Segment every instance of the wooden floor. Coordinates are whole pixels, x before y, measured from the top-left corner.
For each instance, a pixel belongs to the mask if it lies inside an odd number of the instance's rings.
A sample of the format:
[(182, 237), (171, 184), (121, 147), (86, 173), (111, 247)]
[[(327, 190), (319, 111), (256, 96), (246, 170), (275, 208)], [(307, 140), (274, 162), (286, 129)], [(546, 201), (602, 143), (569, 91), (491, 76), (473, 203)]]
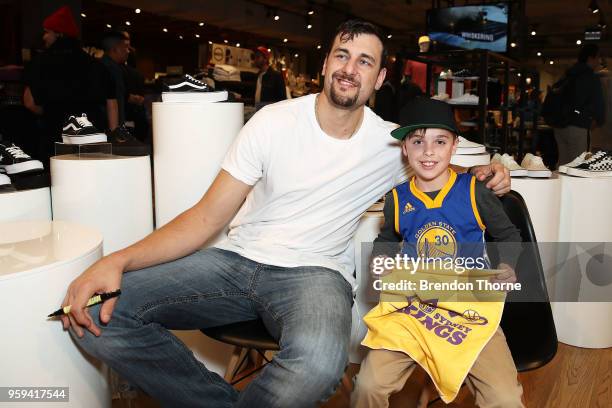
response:
[[(519, 374), (524, 390), (524, 396), (528, 408), (612, 408), (612, 348), (604, 349), (585, 349), (568, 346), (560, 343), (557, 355), (549, 364), (537, 370)], [(393, 396), (390, 402), (390, 408), (414, 408), (417, 395), (425, 380), (425, 373), (421, 370), (413, 375), (403, 391)], [(159, 408), (158, 404), (145, 395), (132, 401), (113, 400), (113, 408)], [(439, 401), (430, 406), (436, 408), (444, 407), (461, 408), (475, 407), (471, 393), (464, 387), (454, 402), (448, 405)], [(322, 408), (344, 408), (349, 406), (348, 398), (338, 391)], [(349, 374), (354, 375), (360, 366), (351, 364)], [(243, 388), (249, 383), (247, 378), (238, 388)]]

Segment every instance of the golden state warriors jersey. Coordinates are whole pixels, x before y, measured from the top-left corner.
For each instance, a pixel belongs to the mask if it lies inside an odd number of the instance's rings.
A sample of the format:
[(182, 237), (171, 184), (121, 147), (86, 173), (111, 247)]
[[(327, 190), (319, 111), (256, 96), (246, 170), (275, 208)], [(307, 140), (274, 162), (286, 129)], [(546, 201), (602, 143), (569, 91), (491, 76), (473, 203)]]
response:
[(394, 188), (392, 192), (395, 208), (395, 231), (403, 237), (403, 248), (402, 253), (414, 258), (418, 257), (432, 259), (438, 258), (453, 259), (460, 257), (482, 258), (487, 259), (484, 235), (485, 227), (477, 210), (475, 195), (475, 177), (470, 174), (458, 174), (449, 168), (450, 175), (449, 180), (433, 199), (416, 187), (414, 176), (411, 180)]

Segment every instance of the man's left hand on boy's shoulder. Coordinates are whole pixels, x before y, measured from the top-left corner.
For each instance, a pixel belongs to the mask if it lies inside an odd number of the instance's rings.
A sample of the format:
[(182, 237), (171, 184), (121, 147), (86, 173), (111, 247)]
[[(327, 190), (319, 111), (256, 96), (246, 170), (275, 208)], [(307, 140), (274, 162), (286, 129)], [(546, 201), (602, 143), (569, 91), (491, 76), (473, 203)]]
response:
[(503, 272), (489, 278), (490, 282), (495, 283), (516, 283), (517, 279), (516, 273), (513, 268), (509, 265), (504, 263), (500, 263), (497, 268)]
[(501, 196), (510, 191), (511, 187), (511, 182), (509, 170), (499, 163), (492, 163), (488, 165), (476, 166), (471, 168), (470, 171), (479, 181), (483, 181), (490, 177), (486, 184), (486, 187), (492, 190), (496, 195)]

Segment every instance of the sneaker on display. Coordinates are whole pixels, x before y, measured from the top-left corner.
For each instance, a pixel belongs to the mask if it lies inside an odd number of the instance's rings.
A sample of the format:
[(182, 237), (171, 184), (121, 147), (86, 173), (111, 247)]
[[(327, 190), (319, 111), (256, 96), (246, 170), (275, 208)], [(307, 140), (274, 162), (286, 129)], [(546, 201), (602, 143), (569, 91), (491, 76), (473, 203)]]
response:
[(447, 101), (447, 103), (451, 104), (472, 105), (478, 105), (479, 101), (479, 97), (475, 95), (469, 94), (465, 94), (456, 98), (452, 98)]
[(528, 170), (522, 167), (515, 161), (513, 157), (505, 153), (501, 155), (497, 152), (491, 159), (491, 163), (499, 163), (509, 170), (511, 177), (523, 177), (528, 176)]
[(468, 140), (462, 136), (458, 136), (459, 141), (457, 149), (456, 154), (472, 154), (485, 153), (486, 149), (484, 145), (474, 142)]
[(455, 72), (452, 76), (454, 80), (454, 78), (461, 79), (478, 80), (480, 77), (469, 70), (467, 69), (462, 69), (460, 70)]
[(449, 99), (449, 95), (446, 93), (440, 93), (442, 94), (438, 94), (431, 97), (431, 99), (443, 101), (448, 101)]
[(83, 113), (81, 116), (77, 116), (71, 115), (66, 122), (62, 130), (62, 139), (65, 144), (83, 144), (107, 142), (107, 137), (105, 133), (98, 131), (92, 123), (88, 120), (87, 115)]
[(4, 169), (0, 169), (0, 192), (14, 191), (15, 190), (12, 184), (11, 179), (5, 174)]
[(214, 91), (210, 86), (203, 82), (196, 79), (189, 75), (185, 75), (173, 83), (168, 83), (164, 84), (165, 90), (162, 94), (162, 102), (218, 102), (228, 100), (228, 91)]
[(134, 137), (128, 129), (123, 124), (107, 134), (112, 145), (113, 154), (125, 156), (145, 156), (150, 154), (151, 152), (150, 146), (143, 143)]
[(591, 158), (591, 154), (588, 152), (584, 152), (580, 154), (580, 155), (570, 162), (562, 165), (560, 165), (558, 169), (559, 173), (567, 173), (568, 168), (572, 168), (577, 166), (581, 164), (590, 158)]
[(612, 152), (602, 151), (598, 151), (589, 159), (575, 167), (567, 168), (567, 175), (592, 178), (603, 177), (612, 177)]
[(541, 157), (540, 156), (536, 156), (528, 152), (523, 159), (520, 166), (527, 170), (527, 176), (537, 178), (549, 178), (552, 174), (550, 170), (545, 166)]
[(43, 164), (38, 160), (34, 160), (19, 147), (14, 144), (8, 145), (0, 144), (0, 168), (3, 168), (7, 174), (13, 174), (38, 171), (43, 171)]
[(450, 163), (453, 165), (458, 166), (465, 168), (469, 168), (475, 166), (484, 165), (488, 165), (490, 162), (490, 155), (487, 153), (480, 153), (476, 154), (456, 154), (452, 155)]

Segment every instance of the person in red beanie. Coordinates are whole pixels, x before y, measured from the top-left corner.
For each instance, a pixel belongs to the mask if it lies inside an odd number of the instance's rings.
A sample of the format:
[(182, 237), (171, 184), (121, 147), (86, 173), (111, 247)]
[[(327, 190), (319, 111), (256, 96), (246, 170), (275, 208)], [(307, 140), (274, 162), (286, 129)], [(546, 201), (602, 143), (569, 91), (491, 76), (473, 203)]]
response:
[(63, 6), (47, 17), (43, 22), (43, 26), (44, 30), (43, 39), (46, 48), (49, 48), (60, 36), (65, 36), (73, 38), (77, 38), (79, 33), (78, 27), (68, 6)]
[(260, 107), (266, 104), (280, 101), (286, 99), (286, 92), (284, 80), (282, 74), (270, 67), (269, 62), (270, 56), (270, 52), (267, 47), (259, 46), (254, 51), (253, 63), (259, 70), (256, 86), (256, 90), (254, 99), (256, 107)]
[(84, 52), (78, 39), (79, 30), (72, 13), (67, 6), (63, 6), (44, 19), (42, 26), (44, 30), (42, 38), (45, 46), (44, 50), (34, 57), (26, 67), (24, 75), (24, 106), (40, 117), (42, 126), (38, 140), (39, 148), (35, 155), (47, 164), (49, 159), (54, 153), (54, 141), (61, 141), (62, 125), (70, 115), (80, 115), (86, 113), (90, 121), (99, 129), (113, 128), (117, 126), (117, 103), (109, 75), (99, 61)]

